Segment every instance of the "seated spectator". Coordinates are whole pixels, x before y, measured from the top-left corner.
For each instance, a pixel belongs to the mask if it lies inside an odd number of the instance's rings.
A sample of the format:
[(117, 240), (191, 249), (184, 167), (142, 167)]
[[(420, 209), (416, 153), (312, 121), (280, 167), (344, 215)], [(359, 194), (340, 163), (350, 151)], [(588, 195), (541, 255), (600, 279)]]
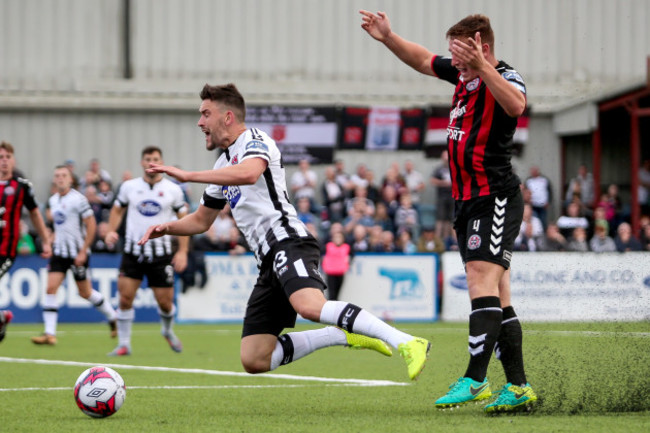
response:
[(395, 226), (398, 233), (404, 230), (408, 230), (409, 232), (419, 234), (419, 216), (418, 212), (413, 205), (411, 196), (407, 191), (400, 196), (400, 205), (397, 209), (395, 215)]
[(395, 192), (395, 200), (398, 200), (402, 193), (409, 192), (405, 182), (399, 171), (399, 165), (391, 165), (387, 170), (382, 183), (381, 189), (382, 197), (384, 193), (384, 189), (388, 187), (392, 187)]
[(538, 251), (538, 240), (544, 236), (543, 224), (540, 219), (535, 215), (531, 204), (526, 204), (524, 205), (522, 222), (520, 226), (520, 230), (518, 235), (515, 240), (514, 245), (515, 250), (522, 251)]
[(371, 200), (375, 204), (380, 200), (381, 196), (380, 190), (377, 186), (374, 181), (374, 171), (369, 168), (366, 172), (366, 177), (368, 184), (366, 188), (367, 192), (367, 198)]
[(645, 224), (642, 224), (641, 228), (641, 232), (640, 241), (642, 246), (642, 250), (645, 251), (650, 251), (650, 222), (646, 222)]
[(566, 238), (561, 234), (557, 225), (552, 223), (548, 225), (545, 235), (538, 239), (538, 251), (564, 251), (568, 250), (568, 242)]
[(381, 226), (382, 230), (388, 230), (396, 233), (394, 221), (388, 214), (386, 203), (380, 201), (376, 204), (375, 208), (375, 212), (373, 220), (375, 225)]
[(391, 185), (387, 185), (386, 187), (382, 188), (381, 193), (381, 200), (386, 206), (388, 216), (394, 221), (395, 214), (400, 204), (398, 200), (397, 190)]
[(360, 224), (355, 226), (352, 232), (352, 236), (350, 241), (352, 250), (354, 253), (359, 252), (366, 252), (370, 249), (367, 236), (369, 230), (364, 226)]
[(81, 180), (80, 189), (83, 191), (87, 187), (91, 185), (98, 187), (101, 180), (107, 181), (109, 184), (113, 181), (110, 175), (105, 169), (101, 168), (99, 160), (96, 158), (92, 158), (89, 164), (89, 169), (85, 173)]
[(456, 231), (452, 229), (449, 233), (449, 235), (443, 239), (443, 240), (445, 244), (445, 250), (448, 251), (459, 251), (459, 247), (457, 238)]
[(83, 193), (88, 201), (93, 211), (94, 216), (97, 221), (108, 221), (103, 219), (103, 204), (101, 199), (98, 194), (97, 187), (93, 185), (89, 185), (84, 188)]
[(399, 232), (397, 242), (396, 249), (401, 252), (407, 254), (412, 254), (417, 252), (417, 247), (413, 241), (411, 233), (408, 229), (404, 229)]
[(367, 213), (374, 214), (375, 208), (375, 203), (367, 197), (367, 187), (362, 186), (358, 186), (354, 188), (354, 195), (346, 201), (346, 210), (349, 214), (351, 208), (359, 201), (363, 201), (367, 209)]
[(642, 251), (642, 247), (641, 243), (632, 233), (632, 229), (629, 223), (624, 222), (618, 225), (617, 231), (617, 235), (615, 239), (616, 248), (618, 252), (638, 251)]
[(608, 225), (606, 221), (602, 220), (599, 220), (595, 222), (594, 234), (589, 243), (590, 250), (597, 253), (608, 252), (617, 252), (615, 241), (608, 235)]
[(290, 183), (291, 192), (295, 201), (306, 196), (309, 199), (312, 211), (316, 211), (314, 199), (315, 195), (315, 191), (318, 184), (318, 178), (316, 172), (312, 171), (309, 160), (304, 158), (298, 162), (298, 170), (294, 172), (291, 178)]
[(357, 169), (356, 173), (351, 176), (350, 180), (354, 185), (355, 188), (359, 187), (368, 188), (367, 171), (367, 167), (364, 163), (357, 164)]
[(368, 251), (375, 251), (380, 247), (382, 239), (382, 234), (385, 230), (379, 225), (374, 225), (368, 229), (368, 238), (367, 236), (369, 246)]
[(589, 226), (588, 220), (580, 212), (580, 205), (576, 202), (570, 202), (566, 209), (566, 215), (562, 215), (557, 221), (557, 225), (563, 236), (567, 237), (571, 236), (574, 228), (579, 227), (586, 230)]
[(395, 239), (395, 235), (390, 231), (383, 231), (381, 235), (381, 240), (380, 244), (376, 246), (374, 252), (383, 253), (391, 253), (396, 251)]
[(101, 219), (97, 220), (97, 222), (104, 221), (108, 221), (109, 216), (111, 208), (113, 204), (115, 198), (115, 194), (111, 187), (111, 185), (108, 181), (101, 179), (97, 188), (96, 196), (99, 202), (101, 209)]
[(344, 232), (347, 236), (351, 233), (355, 226), (359, 224), (363, 225), (367, 227), (374, 225), (372, 214), (369, 213), (369, 209), (364, 201), (357, 201), (349, 212), (347, 217), (343, 222)]
[(434, 227), (428, 226), (424, 226), (422, 230), (416, 245), (417, 248), (417, 252), (426, 253), (428, 252), (433, 253), (437, 253), (439, 254), (445, 251), (445, 246), (443, 241), (436, 233)]
[(29, 225), (25, 220), (21, 219), (19, 224), (20, 236), (17, 243), (16, 250), (18, 255), (31, 255), (36, 253), (37, 251), (35, 240), (29, 232)]
[(297, 217), (305, 224), (311, 224), (317, 227), (320, 225), (320, 218), (311, 212), (311, 203), (309, 197), (302, 197), (297, 200), (296, 207)]
[(585, 229), (581, 227), (576, 227), (572, 232), (567, 245), (567, 251), (580, 252), (589, 252), (589, 245), (587, 241), (587, 233)]
[(344, 189), (336, 180), (336, 173), (334, 167), (328, 166), (325, 170), (325, 179), (321, 187), (321, 191), (323, 199), (323, 204), (327, 213), (327, 219), (332, 222), (341, 222), (345, 216), (344, 202), (346, 197), (345, 196)]

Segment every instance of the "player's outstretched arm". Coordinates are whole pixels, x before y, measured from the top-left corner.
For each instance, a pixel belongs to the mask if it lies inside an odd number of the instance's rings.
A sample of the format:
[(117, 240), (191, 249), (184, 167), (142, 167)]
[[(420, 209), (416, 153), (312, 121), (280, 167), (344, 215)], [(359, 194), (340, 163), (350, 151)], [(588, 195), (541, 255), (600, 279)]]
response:
[(165, 173), (173, 177), (182, 182), (190, 182), (232, 186), (237, 185), (250, 185), (255, 183), (265, 170), (268, 164), (266, 160), (258, 157), (254, 157), (245, 160), (238, 164), (217, 169), (198, 171), (185, 171), (175, 167), (151, 164), (146, 171), (149, 173)]
[(203, 205), (199, 205), (198, 209), (194, 212), (178, 220), (161, 224), (150, 226), (142, 237), (138, 242), (139, 245), (144, 245), (148, 240), (160, 237), (165, 235), (188, 236), (202, 233), (208, 230), (213, 223), (219, 213), (219, 209), (215, 209), (209, 208)]
[(361, 9), (362, 21), (361, 27), (372, 37), (382, 43), (402, 61), (417, 71), (427, 75), (434, 75), (431, 66), (431, 61), (434, 55), (424, 47), (416, 43), (407, 40), (392, 31), (388, 17), (385, 12), (377, 12), (376, 14)]

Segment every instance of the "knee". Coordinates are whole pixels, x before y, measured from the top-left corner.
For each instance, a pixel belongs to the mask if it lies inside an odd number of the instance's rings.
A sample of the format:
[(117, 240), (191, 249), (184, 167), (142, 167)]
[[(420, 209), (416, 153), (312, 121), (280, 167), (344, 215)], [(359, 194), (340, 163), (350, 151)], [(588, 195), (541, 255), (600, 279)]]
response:
[(319, 322), (320, 318), (321, 308), (311, 305), (298, 305), (295, 309), (298, 314), (305, 319), (315, 322)]
[(245, 371), (250, 374), (258, 374), (270, 371), (270, 359), (269, 361), (257, 358), (257, 359), (253, 358), (249, 358), (242, 355), (241, 360), (242, 365)]

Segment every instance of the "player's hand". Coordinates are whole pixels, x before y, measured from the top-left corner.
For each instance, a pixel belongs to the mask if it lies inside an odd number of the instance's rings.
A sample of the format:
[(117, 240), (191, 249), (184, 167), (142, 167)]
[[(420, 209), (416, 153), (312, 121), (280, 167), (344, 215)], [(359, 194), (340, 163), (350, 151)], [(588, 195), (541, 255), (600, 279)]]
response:
[(49, 258), (52, 256), (52, 252), (51, 245), (49, 242), (45, 242), (44, 244), (43, 242), (42, 248), (41, 257), (45, 258)]
[(138, 242), (138, 245), (144, 245), (148, 240), (158, 238), (163, 236), (167, 234), (168, 226), (167, 224), (160, 224), (158, 225), (154, 225), (150, 226), (142, 237)]
[(109, 231), (106, 235), (104, 239), (105, 244), (110, 247), (114, 246), (118, 241), (119, 237), (118, 233), (114, 231)]
[(84, 265), (87, 259), (87, 252), (84, 250), (80, 250), (74, 260), (74, 265), (79, 267)]
[(362, 22), (361, 26), (371, 37), (383, 43), (389, 36), (391, 32), (390, 22), (385, 12), (377, 12), (377, 14), (364, 10), (360, 10), (359, 12), (362, 16)]
[(451, 53), (460, 61), (468, 67), (477, 71), (481, 69), (487, 62), (483, 54), (480, 32), (476, 32), (475, 38), (468, 38), (465, 42), (459, 38), (454, 40), (450, 49)]
[(181, 273), (187, 268), (187, 264), (188, 260), (187, 257), (187, 253), (185, 252), (178, 251), (174, 256), (172, 260), (172, 264), (176, 273)]
[(168, 166), (151, 163), (145, 171), (150, 174), (157, 173), (164, 173), (176, 179), (181, 182), (186, 182), (187, 180), (188, 172), (172, 166)]

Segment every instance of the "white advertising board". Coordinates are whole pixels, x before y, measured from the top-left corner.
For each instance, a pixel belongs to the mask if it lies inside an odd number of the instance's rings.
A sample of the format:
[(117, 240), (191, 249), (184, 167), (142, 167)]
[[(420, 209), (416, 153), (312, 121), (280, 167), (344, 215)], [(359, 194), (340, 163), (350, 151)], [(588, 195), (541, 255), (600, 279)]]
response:
[[(356, 255), (346, 277), (338, 299), (356, 304), (379, 317), (392, 320), (413, 321), (436, 319), (437, 273), (436, 257), (432, 255), (399, 255), (377, 254), (375, 255)], [(255, 259), (252, 255), (236, 256), (209, 254), (205, 256), (208, 278), (206, 285), (202, 288), (192, 287), (184, 293), (178, 294), (178, 321), (205, 321), (216, 322), (241, 321), (244, 316), (247, 300), (257, 279), (258, 271)]]
[[(566, 252), (550, 253), (517, 253), (512, 255), (511, 278), (512, 303), (518, 315), (527, 321), (559, 322), (564, 321), (634, 321), (650, 319), (650, 253), (572, 253)], [(470, 312), (470, 305), (464, 270), (458, 253), (444, 253), (441, 260), (444, 276), (441, 319), (445, 321), (466, 321)]]

